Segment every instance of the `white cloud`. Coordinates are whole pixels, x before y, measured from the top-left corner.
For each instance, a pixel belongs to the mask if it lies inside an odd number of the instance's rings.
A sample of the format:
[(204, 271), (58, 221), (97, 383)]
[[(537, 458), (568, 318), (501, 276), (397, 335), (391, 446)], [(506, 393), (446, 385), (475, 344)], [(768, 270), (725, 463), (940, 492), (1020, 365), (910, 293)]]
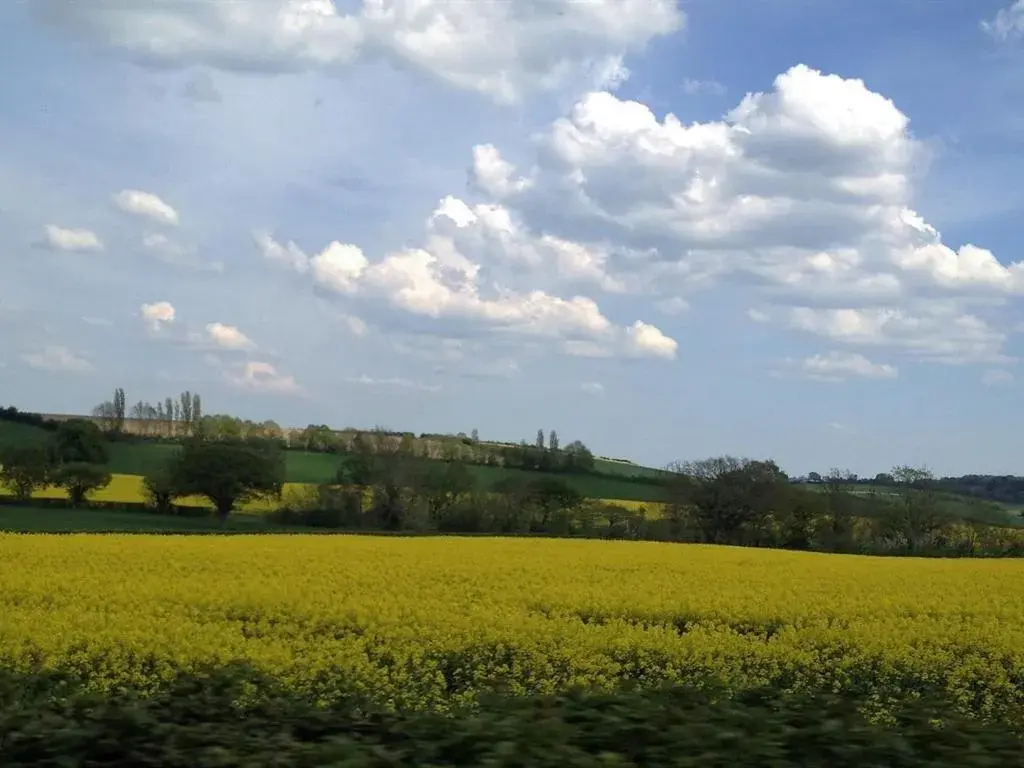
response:
[(35, 9), (44, 19), (95, 39), (144, 63), (185, 67), (198, 64), (238, 71), (269, 71), (336, 70), (364, 57), (384, 55), (404, 67), (414, 68), (457, 87), (483, 93), (502, 103), (518, 102), (527, 92), (579, 86), (613, 86), (624, 77), (623, 55), (641, 49), (651, 38), (675, 32), (685, 20), (675, 0), (554, 0), (550, 2), (447, 2), (443, 0), (364, 0), (360, 12), (343, 13), (329, 0), (262, 0), (241, 5), (233, 0), (165, 0), (158, 5), (125, 3), (120, 0), (36, 0)]
[(153, 303), (143, 304), (140, 309), (142, 317), (148, 328), (153, 332), (158, 332), (162, 330), (175, 322), (176, 316), (176, 311), (172, 304), (166, 301), (159, 301)]
[(585, 382), (580, 385), (581, 390), (589, 394), (597, 396), (605, 394), (605, 388), (601, 383), (595, 382)]
[(78, 373), (92, 371), (93, 365), (83, 357), (72, 352), (64, 346), (50, 345), (38, 352), (24, 354), (22, 358), (30, 367), (55, 372), (69, 372)]
[(266, 231), (257, 231), (253, 233), (254, 241), (265, 259), (289, 268), (301, 274), (307, 272), (309, 268), (309, 258), (295, 243), (290, 241), (286, 244), (279, 243)]
[(315, 280), (322, 285), (335, 291), (345, 293), (353, 291), (359, 279), (367, 268), (368, 261), (363, 253), (358, 247), (341, 243), (333, 240), (325, 249), (313, 257), (310, 262)]
[(454, 197), (446, 197), (428, 221), (425, 247), (395, 251), (372, 263), (357, 246), (334, 241), (310, 259), (294, 244), (283, 246), (269, 236), (256, 236), (256, 243), (266, 258), (300, 272), (310, 271), (317, 285), (341, 295), (386, 302), (396, 309), (421, 317), (456, 319), (476, 323), (486, 328), (534, 337), (568, 340), (567, 352), (581, 342), (607, 352), (667, 358), (674, 357), (675, 343), (654, 326), (639, 322), (628, 328), (618, 327), (602, 314), (594, 300), (578, 294), (566, 299), (537, 288), (514, 289), (482, 278), (482, 265), (469, 257), (483, 260), (498, 275), (509, 265), (528, 264), (540, 268), (553, 264), (560, 279), (602, 283), (601, 253), (558, 238), (536, 238), (519, 230), (500, 206), (469, 206)]
[(982, 28), (998, 40), (1005, 41), (1015, 37), (1024, 37), (1024, 0), (1018, 0), (1012, 5), (999, 11), (993, 19), (981, 22)]
[(156, 222), (163, 224), (175, 226), (179, 225), (179, 214), (175, 209), (155, 194), (138, 190), (124, 190), (114, 195), (113, 199), (117, 207), (124, 212), (144, 217)]
[(993, 387), (1000, 386), (1006, 386), (1013, 383), (1015, 377), (1012, 372), (1002, 369), (990, 369), (984, 372), (981, 380), (984, 385)]
[(430, 392), (435, 392), (440, 390), (440, 385), (427, 385), (399, 377), (377, 378), (373, 378), (364, 374), (357, 377), (353, 377), (346, 379), (347, 382), (374, 388), (392, 388), (407, 389)]
[(852, 345), (892, 347), (924, 360), (949, 364), (1004, 362), (1007, 358), (1001, 351), (1006, 336), (975, 315), (950, 312), (940, 307), (914, 314), (897, 309), (879, 308), (857, 309), (817, 309), (797, 306), (788, 312), (788, 321), (791, 327), (822, 337)]
[[(468, 210), (500, 210), (509, 232), (500, 242), (505, 256), (523, 251), (521, 233), (528, 233), (532, 244), (558, 237), (583, 252), (601, 254), (593, 263), (600, 272), (597, 286), (650, 294), (656, 307), (680, 294), (732, 279), (754, 288), (776, 303), (894, 318), (933, 314), (933, 302), (943, 301), (947, 317), (925, 325), (953, 321), (954, 339), (923, 339), (921, 330), (900, 341), (885, 333), (878, 339), (942, 362), (983, 361), (998, 358), (1002, 339), (968, 304), (993, 303), (1006, 296), (1024, 295), (1024, 263), (1002, 264), (992, 252), (971, 243), (953, 248), (912, 209), (912, 180), (929, 156), (924, 144), (911, 135), (908, 118), (887, 98), (870, 90), (862, 81), (824, 74), (799, 64), (776, 78), (771, 91), (749, 94), (720, 121), (686, 125), (670, 113), (660, 120), (647, 106), (603, 92), (589, 93), (539, 137), (534, 164), (518, 170), (489, 144), (474, 152), (473, 180), (495, 200)], [(772, 314), (760, 309), (748, 313), (753, 320), (768, 321)], [(459, 230), (471, 230), (477, 222), (466, 215)]]
[(228, 367), (218, 364), (228, 384), (237, 388), (255, 392), (271, 394), (300, 394), (302, 389), (293, 376), (280, 373), (271, 363), (260, 361), (249, 361), (239, 366)]
[(678, 345), (676, 341), (664, 335), (658, 328), (637, 320), (627, 331), (630, 349), (640, 355), (648, 355), (671, 359), (675, 358)]
[(208, 338), (216, 345), (225, 349), (240, 350), (253, 349), (255, 345), (252, 340), (236, 327), (215, 322), (207, 325), (206, 330)]
[(898, 375), (898, 369), (892, 365), (875, 363), (860, 354), (840, 351), (832, 351), (825, 354), (814, 355), (801, 361), (800, 369), (807, 377), (825, 381), (839, 381), (850, 378), (883, 379), (895, 379)]
[(52, 249), (66, 251), (103, 251), (103, 244), (98, 236), (89, 229), (74, 229), (62, 228), (55, 225), (46, 225), (46, 244)]

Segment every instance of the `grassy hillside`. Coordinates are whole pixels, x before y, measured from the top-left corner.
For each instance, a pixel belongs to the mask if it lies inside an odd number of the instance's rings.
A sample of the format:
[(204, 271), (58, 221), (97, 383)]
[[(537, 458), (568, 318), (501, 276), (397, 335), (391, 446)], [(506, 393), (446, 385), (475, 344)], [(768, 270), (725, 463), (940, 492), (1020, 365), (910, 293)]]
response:
[(0, 420), (0, 448), (8, 446), (41, 443), (49, 439), (50, 433), (38, 427), (12, 422)]

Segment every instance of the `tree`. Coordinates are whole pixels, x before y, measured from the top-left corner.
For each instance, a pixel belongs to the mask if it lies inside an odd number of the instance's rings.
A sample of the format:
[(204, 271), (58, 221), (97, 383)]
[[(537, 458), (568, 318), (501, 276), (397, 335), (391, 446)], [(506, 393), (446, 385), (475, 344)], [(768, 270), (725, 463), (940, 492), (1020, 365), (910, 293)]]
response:
[(192, 429), (193, 433), (197, 432), (201, 428), (202, 416), (202, 408), (201, 397), (197, 392), (192, 395), (192, 406), (191, 410), (192, 420)]
[(40, 445), (20, 445), (5, 447), (0, 453), (0, 481), (14, 492), (19, 500), (28, 500), (34, 492), (48, 486), (53, 472), (53, 465), (44, 446)]
[(112, 476), (104, 465), (77, 461), (63, 464), (56, 469), (52, 482), (66, 491), (73, 507), (79, 507), (86, 499), (88, 494), (105, 487), (110, 483)]
[(561, 465), (564, 470), (568, 472), (589, 472), (593, 470), (595, 463), (594, 457), (590, 450), (580, 441), (576, 440), (568, 444), (561, 452)]
[(903, 465), (894, 467), (890, 474), (894, 479), (898, 501), (888, 509), (883, 519), (885, 534), (903, 544), (909, 552), (917, 551), (949, 523), (949, 517), (942, 508), (941, 502), (933, 488), (934, 476), (927, 469)]
[(145, 496), (148, 504), (161, 514), (174, 514), (173, 500), (178, 494), (175, 487), (170, 467), (165, 466), (144, 476), (143, 483)]
[(473, 428), (470, 435), (471, 441), (475, 444), (479, 444), (480, 440), (478, 430), (475, 428)]
[(126, 415), (126, 394), (123, 388), (119, 387), (115, 389), (113, 404), (114, 405), (115, 427), (115, 433), (120, 434), (124, 431)]
[(548, 448), (552, 454), (558, 454), (559, 450), (559, 439), (556, 430), (551, 430), (549, 434), (548, 444)]
[(852, 490), (856, 482), (856, 475), (847, 469), (831, 468), (823, 479), (828, 517), (827, 527), (824, 531), (827, 536), (829, 549), (843, 551), (852, 548), (854, 524), (853, 507), (855, 501)]
[(117, 424), (116, 405), (111, 401), (104, 401), (93, 408), (91, 412), (92, 417), (97, 421), (101, 429), (106, 432), (112, 433), (117, 431)]
[(808, 473), (807, 479), (808, 483), (819, 484), (823, 482), (822, 476), (817, 472), (811, 471), (813, 472)]
[(52, 442), (52, 458), (55, 463), (75, 463), (104, 464), (109, 460), (101, 429), (94, 423), (86, 419), (71, 419), (60, 424), (54, 434)]
[(581, 506), (584, 500), (582, 495), (572, 486), (557, 477), (541, 477), (531, 480), (527, 488), (526, 502), (537, 511), (539, 518), (534, 521), (534, 528), (542, 532), (548, 532), (555, 528), (564, 531), (568, 526), (567, 515)]
[(446, 519), (452, 510), (472, 494), (475, 487), (475, 478), (467, 466), (460, 462), (427, 462), (420, 467), (414, 478), (414, 486), (413, 491), (418, 498), (424, 502), (430, 523), (436, 527), (443, 528)]
[(788, 478), (773, 461), (758, 461), (724, 456), (676, 465), (673, 469), (676, 476), (670, 482), (671, 505), (682, 508), (690, 506), (702, 541), (710, 543), (736, 544), (749, 543), (749, 539), (760, 534), (788, 488)]
[(258, 498), (280, 496), (284, 478), (284, 464), (282, 451), (270, 444), (262, 445), (238, 442), (211, 442), (191, 438), (171, 462), (169, 469), (171, 482), (178, 495), (201, 495), (213, 502), (222, 526), (237, 505)]
[(543, 429), (538, 429), (535, 441), (535, 447), (542, 452), (545, 448), (545, 440), (544, 433)]
[(180, 410), (185, 434), (190, 435), (194, 430), (192, 393), (186, 390), (180, 394)]

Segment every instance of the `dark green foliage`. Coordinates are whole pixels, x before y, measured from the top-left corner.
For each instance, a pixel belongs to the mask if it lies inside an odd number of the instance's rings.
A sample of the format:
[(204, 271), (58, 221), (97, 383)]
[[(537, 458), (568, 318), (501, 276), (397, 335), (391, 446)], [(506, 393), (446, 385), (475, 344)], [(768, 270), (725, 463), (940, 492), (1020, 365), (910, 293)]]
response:
[(71, 505), (75, 507), (80, 506), (85, 502), (88, 494), (105, 487), (110, 483), (112, 478), (111, 474), (104, 465), (84, 462), (68, 462), (60, 465), (56, 468), (52, 477), (53, 484), (62, 488), (67, 492)]
[(84, 419), (73, 419), (60, 423), (55, 432), (51, 444), (52, 456), (56, 463), (106, 464), (109, 457), (103, 433), (94, 422)]
[(239, 668), (176, 678), (150, 699), (126, 693), (108, 697), (82, 692), (72, 680), (0, 674), (0, 766), (103, 766), (110, 768), (221, 766), (344, 766), (348, 768), (396, 768), (400, 766), (488, 766), (492, 768), (595, 768), (611, 766), (645, 766), (649, 768), (818, 768), (1021, 768), (1024, 744), (1004, 727), (951, 716), (943, 704), (930, 700), (900, 708), (887, 724), (868, 722), (851, 699), (825, 695), (783, 698), (772, 692), (752, 692), (733, 699), (685, 689), (593, 695), (580, 691), (545, 697), (488, 699), (478, 709), (453, 715), (383, 712), (353, 698), (331, 708), (317, 708), (250, 670)]
[(49, 453), (43, 444), (31, 444), (0, 447), (0, 481), (14, 491), (18, 499), (28, 500), (34, 492), (47, 486), (54, 474), (54, 468)]
[(20, 411), (15, 407), (10, 406), (6, 407), (0, 407), (0, 422), (14, 423), (46, 430), (51, 431), (55, 430), (57, 426), (55, 422), (44, 419), (40, 414), (29, 412)]
[(170, 482), (177, 496), (198, 495), (207, 497), (215, 506), (222, 524), (237, 504), (264, 496), (280, 496), (284, 478), (284, 463), (281, 449), (271, 441), (225, 442), (211, 442), (199, 439), (187, 440), (168, 468)]
[(151, 472), (144, 476), (143, 483), (147, 503), (159, 514), (174, 514), (173, 500), (178, 494), (170, 466), (165, 466)]

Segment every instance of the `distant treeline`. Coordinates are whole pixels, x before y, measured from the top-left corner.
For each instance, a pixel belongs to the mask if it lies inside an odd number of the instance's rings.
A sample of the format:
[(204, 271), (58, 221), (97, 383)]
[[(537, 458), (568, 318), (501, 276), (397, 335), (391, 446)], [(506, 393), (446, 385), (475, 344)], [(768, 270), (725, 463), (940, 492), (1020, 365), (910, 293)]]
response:
[[(1024, 505), (1024, 476), (1006, 475), (987, 475), (969, 474), (961, 476), (946, 476), (921, 481), (921, 486), (936, 491), (964, 496), (1011, 505)], [(851, 474), (846, 475), (846, 482), (853, 485), (891, 488), (900, 485), (891, 473), (879, 473), (872, 477), (861, 477)], [(796, 482), (805, 482), (813, 484), (824, 484), (828, 482), (828, 477), (812, 472), (806, 477), (796, 478)]]
[(30, 412), (21, 411), (15, 407), (11, 406), (9, 407), (0, 407), (0, 421), (15, 423), (36, 427), (52, 431), (56, 429), (57, 423), (46, 419), (39, 414)]

